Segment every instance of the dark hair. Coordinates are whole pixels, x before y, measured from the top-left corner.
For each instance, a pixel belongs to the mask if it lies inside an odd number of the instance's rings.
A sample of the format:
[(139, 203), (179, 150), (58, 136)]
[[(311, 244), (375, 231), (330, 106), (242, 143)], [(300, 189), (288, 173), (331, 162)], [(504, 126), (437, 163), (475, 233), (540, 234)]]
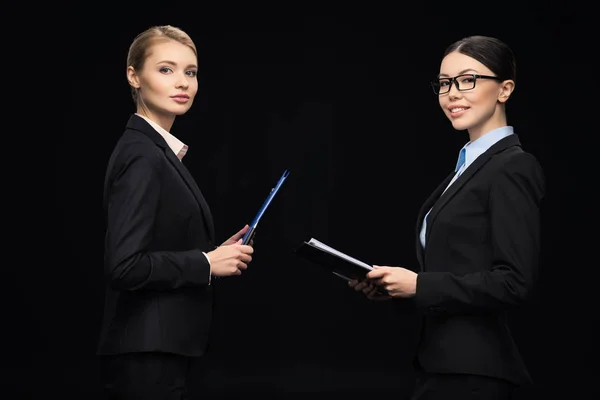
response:
[(484, 36), (469, 36), (457, 41), (449, 46), (444, 53), (444, 57), (450, 53), (455, 51), (473, 58), (483, 64), (502, 80), (514, 80), (516, 83), (516, 61), (513, 53), (509, 46), (500, 40), (496, 38)]

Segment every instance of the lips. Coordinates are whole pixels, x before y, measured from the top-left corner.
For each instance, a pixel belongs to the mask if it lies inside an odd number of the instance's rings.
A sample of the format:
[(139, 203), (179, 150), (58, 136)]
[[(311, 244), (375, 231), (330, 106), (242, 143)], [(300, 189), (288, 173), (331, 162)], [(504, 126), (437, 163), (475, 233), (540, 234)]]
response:
[(462, 115), (467, 111), (471, 108), (470, 107), (457, 105), (454, 105), (447, 108), (450, 114), (450, 116), (455, 117), (461, 116)]
[(177, 95), (175, 96), (171, 96), (171, 98), (175, 101), (179, 103), (185, 103), (189, 101), (189, 96), (187, 95)]

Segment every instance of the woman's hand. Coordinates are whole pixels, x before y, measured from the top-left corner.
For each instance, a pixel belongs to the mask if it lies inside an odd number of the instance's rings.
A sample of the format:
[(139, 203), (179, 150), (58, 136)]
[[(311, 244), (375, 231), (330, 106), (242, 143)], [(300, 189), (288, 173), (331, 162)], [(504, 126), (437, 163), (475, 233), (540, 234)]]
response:
[[(222, 246), (226, 246), (230, 245), (235, 244), (241, 239), (248, 230), (250, 226), (246, 224), (242, 229), (233, 235), (228, 239), (224, 242), (223, 241)], [(248, 244), (248, 245), (253, 246), (254, 242), (252, 238)]]
[(397, 298), (408, 298), (412, 297), (416, 294), (417, 278), (417, 273), (402, 267), (382, 266), (373, 265), (374, 269), (367, 274), (367, 277), (374, 285), (382, 287), (388, 292), (390, 296)]

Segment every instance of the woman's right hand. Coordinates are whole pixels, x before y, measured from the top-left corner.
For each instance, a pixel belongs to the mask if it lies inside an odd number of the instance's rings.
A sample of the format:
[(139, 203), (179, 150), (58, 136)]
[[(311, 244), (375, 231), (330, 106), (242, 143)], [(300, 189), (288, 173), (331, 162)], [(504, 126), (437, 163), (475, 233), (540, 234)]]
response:
[(207, 253), (211, 267), (211, 275), (221, 277), (227, 276), (240, 275), (244, 269), (245, 271), (252, 258), (251, 254), (255, 251), (251, 245), (242, 245), (242, 239), (240, 239), (234, 244), (217, 247), (216, 249)]

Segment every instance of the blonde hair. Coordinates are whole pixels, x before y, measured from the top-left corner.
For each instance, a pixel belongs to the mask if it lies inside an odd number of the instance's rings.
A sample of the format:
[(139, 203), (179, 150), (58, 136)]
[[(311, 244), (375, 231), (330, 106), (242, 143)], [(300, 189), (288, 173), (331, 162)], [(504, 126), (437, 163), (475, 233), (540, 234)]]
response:
[[(197, 57), (197, 50), (195, 45), (190, 36), (185, 32), (179, 28), (169, 25), (163, 25), (161, 26), (154, 26), (137, 35), (130, 46), (127, 57), (127, 68), (131, 66), (136, 71), (141, 71), (153, 45), (160, 41), (164, 41), (173, 40), (190, 47)], [(138, 89), (131, 87), (131, 92), (133, 100), (137, 104), (139, 99), (138, 94)]]

